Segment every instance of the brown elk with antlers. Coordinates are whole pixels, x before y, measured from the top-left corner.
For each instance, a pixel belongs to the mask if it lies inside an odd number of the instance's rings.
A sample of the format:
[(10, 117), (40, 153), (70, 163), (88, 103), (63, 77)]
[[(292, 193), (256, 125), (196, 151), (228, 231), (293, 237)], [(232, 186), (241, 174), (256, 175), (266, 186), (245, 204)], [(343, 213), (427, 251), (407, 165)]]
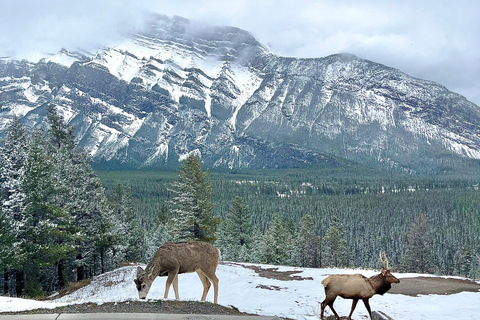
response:
[(214, 303), (217, 303), (219, 281), (215, 274), (219, 259), (219, 250), (210, 244), (203, 242), (180, 242), (178, 243), (166, 243), (160, 246), (152, 259), (144, 270), (140, 267), (137, 268), (137, 277), (134, 281), (136, 285), (140, 299), (145, 299), (153, 282), (157, 276), (167, 276), (164, 298), (168, 298), (169, 289), (172, 282), (176, 299), (179, 299), (178, 288), (178, 274), (193, 272), (197, 273), (204, 287), (202, 301), (206, 299), (207, 294), (212, 282), (214, 287)]
[(380, 260), (382, 263), (382, 269), (380, 274), (367, 278), (360, 274), (346, 275), (331, 275), (324, 279), (322, 282), (325, 288), (325, 299), (321, 304), (321, 314), (320, 318), (323, 319), (325, 307), (328, 305), (338, 320), (340, 320), (340, 318), (333, 307), (333, 304), (337, 296), (348, 299), (353, 299), (351, 311), (347, 319), (350, 320), (359, 299), (363, 301), (371, 319), (372, 318), (369, 300), (373, 295), (378, 294), (382, 295), (390, 289), (392, 283), (400, 283), (399, 279), (392, 275), (388, 266), (388, 260), (385, 254), (380, 253)]

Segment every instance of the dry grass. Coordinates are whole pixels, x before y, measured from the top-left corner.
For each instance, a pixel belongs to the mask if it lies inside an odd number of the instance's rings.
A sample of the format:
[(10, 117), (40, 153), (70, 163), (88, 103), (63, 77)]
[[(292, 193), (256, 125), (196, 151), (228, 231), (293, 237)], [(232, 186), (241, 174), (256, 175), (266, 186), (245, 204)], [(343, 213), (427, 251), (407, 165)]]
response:
[(46, 298), (43, 300), (52, 300), (57, 299), (72, 293), (90, 284), (91, 283), (91, 279), (86, 279), (81, 281), (75, 282), (71, 282), (69, 283), (55, 295)]

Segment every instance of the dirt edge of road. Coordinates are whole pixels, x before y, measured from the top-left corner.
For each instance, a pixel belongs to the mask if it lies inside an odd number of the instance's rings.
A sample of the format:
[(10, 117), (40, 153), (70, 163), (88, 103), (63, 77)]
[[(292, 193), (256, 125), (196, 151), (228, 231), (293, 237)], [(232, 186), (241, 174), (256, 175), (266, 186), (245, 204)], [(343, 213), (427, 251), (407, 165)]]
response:
[(90, 303), (69, 305), (52, 309), (40, 309), (18, 312), (10, 312), (0, 313), (0, 315), (38, 314), (51, 314), (104, 313), (151, 313), (174, 314), (207, 314), (230, 315), (250, 315), (239, 311), (236, 307), (232, 306), (228, 307), (207, 302), (189, 301), (157, 300), (148, 300), (146, 301), (132, 301), (104, 303), (102, 304)]

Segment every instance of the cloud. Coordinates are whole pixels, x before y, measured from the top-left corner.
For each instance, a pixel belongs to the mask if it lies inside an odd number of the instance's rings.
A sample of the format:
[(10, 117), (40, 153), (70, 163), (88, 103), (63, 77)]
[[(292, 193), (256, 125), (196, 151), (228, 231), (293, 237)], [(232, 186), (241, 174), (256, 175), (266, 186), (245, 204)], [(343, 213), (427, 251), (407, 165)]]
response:
[(0, 55), (19, 54), (25, 56), (58, 51), (62, 47), (95, 49), (115, 43), (120, 37), (119, 31), (142, 27), (145, 12), (155, 12), (171, 16), (177, 15), (212, 25), (227, 25), (239, 27), (250, 32), (278, 55), (300, 57), (321, 57), (340, 52), (346, 52), (399, 69), (413, 76), (442, 83), (450, 90), (461, 93), (480, 106), (480, 42), (477, 38), (480, 33), (480, 1), (458, 0), (454, 2), (442, 0), (415, 1), (411, 0), (393, 1), (365, 0), (361, 1), (337, 0), (238, 0), (234, 1), (206, 0), (161, 1), (157, 0), (91, 0), (73, 1), (51, 0), (19, 0), (15, 1), (0, 1), (0, 29), (10, 31), (0, 33)]
[(21, 58), (34, 59), (48, 53), (54, 53), (64, 47), (69, 48), (81, 48), (92, 50), (111, 44), (120, 39), (122, 31), (140, 26), (144, 12), (140, 10), (127, 10), (128, 6), (124, 6), (128, 1), (94, 1), (90, 0), (76, 1), (49, 0), (43, 1), (27, 0), (19, 1), (1, 1), (0, 6), (0, 29), (9, 31), (0, 33), (0, 55), (14, 55)]
[(461, 93), (480, 106), (480, 42), (477, 38), (480, 33), (480, 3), (475, 1), (461, 0), (453, 2), (444, 0), (418, 1), (409, 0), (397, 1), (380, 1), (374, 0), (352, 1), (324, 0), (320, 1), (308, 0), (287, 1), (283, 0), (270, 1), (258, 0), (218, 1), (186, 1), (182, 8), (172, 6), (167, 9), (167, 14), (177, 14), (206, 23), (237, 26), (249, 31), (262, 42), (268, 45), (274, 53), (285, 56), (316, 58), (340, 52), (346, 52), (399, 69), (413, 76), (443, 84), (450, 90)]

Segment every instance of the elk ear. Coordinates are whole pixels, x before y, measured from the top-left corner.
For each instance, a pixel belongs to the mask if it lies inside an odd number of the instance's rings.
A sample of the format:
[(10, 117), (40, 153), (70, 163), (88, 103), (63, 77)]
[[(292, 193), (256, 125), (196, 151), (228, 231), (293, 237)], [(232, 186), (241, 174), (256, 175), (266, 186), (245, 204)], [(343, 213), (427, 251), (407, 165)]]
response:
[(381, 272), (383, 276), (385, 276), (388, 270), (384, 268), (382, 268)]
[(138, 276), (144, 274), (145, 272), (141, 267), (137, 267), (137, 279), (138, 277)]

